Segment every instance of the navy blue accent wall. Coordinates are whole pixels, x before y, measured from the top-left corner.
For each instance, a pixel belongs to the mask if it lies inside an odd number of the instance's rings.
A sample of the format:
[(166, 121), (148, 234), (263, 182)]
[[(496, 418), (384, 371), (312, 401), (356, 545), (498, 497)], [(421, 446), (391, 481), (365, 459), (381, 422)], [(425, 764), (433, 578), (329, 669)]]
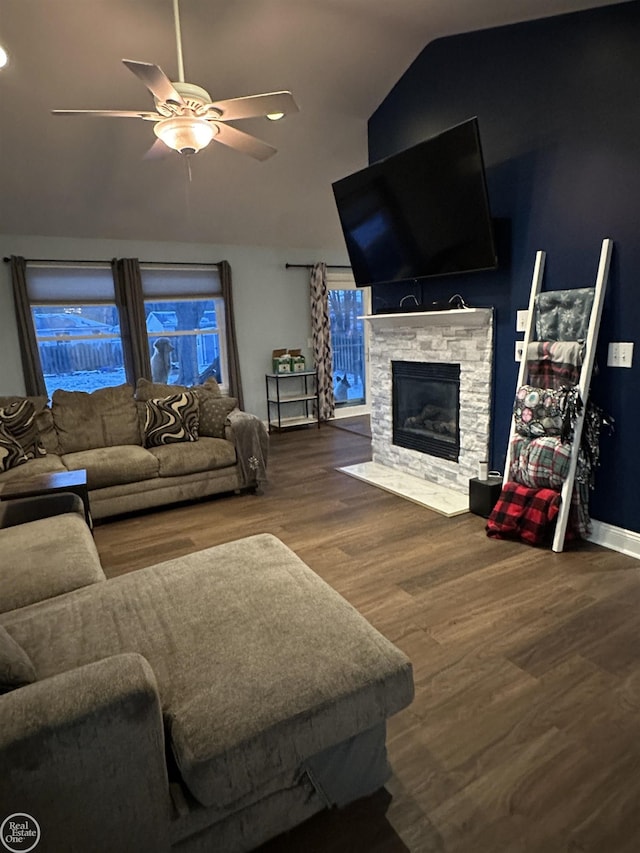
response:
[[(629, 3), (437, 40), (426, 47), (369, 120), (369, 156), (372, 163), (477, 114), (482, 138), (492, 214), (510, 221), (510, 248), (499, 271), (426, 281), (421, 288), (424, 302), (445, 299), (459, 291), (470, 306), (495, 306), (496, 338), (493, 428), (491, 444), (491, 466), (503, 470), (517, 369), (514, 356), (516, 310), (527, 307), (536, 250), (548, 252), (543, 290), (594, 284), (602, 238), (613, 238), (614, 250), (597, 354), (599, 372), (592, 382), (593, 399), (616, 419), (615, 434), (601, 439), (601, 462), (591, 503), (593, 518), (640, 533), (640, 381), (640, 347), (636, 347), (632, 369), (606, 367), (607, 345), (609, 341), (637, 341), (640, 328), (640, 21), (640, 2)], [(376, 293), (377, 298), (396, 302), (406, 292), (397, 286)]]

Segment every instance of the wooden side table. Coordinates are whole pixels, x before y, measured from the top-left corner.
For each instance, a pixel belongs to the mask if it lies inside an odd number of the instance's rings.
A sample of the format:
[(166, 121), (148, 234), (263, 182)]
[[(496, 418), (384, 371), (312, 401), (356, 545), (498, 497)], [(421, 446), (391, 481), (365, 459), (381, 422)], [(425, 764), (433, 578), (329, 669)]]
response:
[(57, 472), (35, 476), (18, 482), (11, 482), (0, 487), (0, 500), (5, 500), (51, 494), (59, 492), (71, 492), (76, 494), (82, 499), (85, 512), (85, 519), (91, 530), (93, 525), (90, 509), (87, 482), (86, 469), (69, 471)]

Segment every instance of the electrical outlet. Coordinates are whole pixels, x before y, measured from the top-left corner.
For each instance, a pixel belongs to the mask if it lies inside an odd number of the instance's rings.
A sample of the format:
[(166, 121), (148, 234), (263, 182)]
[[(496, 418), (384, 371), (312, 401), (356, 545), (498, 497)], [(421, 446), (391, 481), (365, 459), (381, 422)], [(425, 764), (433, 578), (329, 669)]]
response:
[(610, 342), (608, 348), (607, 366), (612, 367), (620, 367), (631, 368), (633, 360), (633, 350), (634, 346), (633, 342)]
[(312, 349), (313, 347), (313, 340), (312, 338), (308, 338), (307, 341), (307, 347), (308, 349)]
[(525, 332), (527, 327), (528, 315), (528, 310), (518, 310), (516, 313), (516, 332)]
[(516, 362), (520, 362), (522, 361), (524, 346), (524, 341), (520, 341), (516, 340), (515, 343), (515, 350), (514, 357)]

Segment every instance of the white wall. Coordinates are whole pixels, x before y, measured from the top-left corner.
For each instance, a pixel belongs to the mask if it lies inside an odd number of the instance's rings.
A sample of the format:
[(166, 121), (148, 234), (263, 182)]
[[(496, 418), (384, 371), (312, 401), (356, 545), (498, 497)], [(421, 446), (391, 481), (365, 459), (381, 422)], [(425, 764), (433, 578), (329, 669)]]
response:
[[(307, 342), (310, 335), (310, 319), (307, 269), (285, 269), (285, 262), (304, 264), (320, 260), (335, 264), (349, 263), (345, 251), (291, 250), (227, 245), (129, 241), (0, 235), (0, 256), (21, 255), (28, 259), (109, 260), (113, 257), (137, 257), (142, 261), (191, 262), (211, 263), (227, 259), (232, 269), (236, 326), (245, 409), (266, 419), (264, 374), (271, 369), (271, 350), (278, 347), (301, 348), (310, 360)], [(0, 394), (24, 394), (24, 387), (12, 296), (9, 265), (0, 262)]]

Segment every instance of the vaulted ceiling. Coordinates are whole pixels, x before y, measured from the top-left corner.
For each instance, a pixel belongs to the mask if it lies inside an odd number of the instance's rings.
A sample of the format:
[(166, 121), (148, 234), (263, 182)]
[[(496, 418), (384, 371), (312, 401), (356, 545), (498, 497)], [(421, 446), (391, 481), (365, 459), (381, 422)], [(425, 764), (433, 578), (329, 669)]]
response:
[(251, 118), (236, 125), (278, 147), (278, 155), (262, 163), (215, 143), (192, 158), (192, 182), (188, 180), (184, 159), (174, 152), (161, 161), (142, 159), (155, 138), (150, 123), (132, 119), (53, 117), (50, 109), (153, 109), (151, 94), (121, 62), (122, 57), (156, 63), (175, 81), (177, 65), (171, 0), (0, 0), (0, 39), (12, 60), (0, 74), (0, 233), (315, 248), (339, 248), (343, 245), (331, 192), (331, 182), (367, 165), (367, 119), (426, 44), (440, 36), (609, 4), (610, 0), (405, 0), (180, 0), (186, 80), (204, 86), (215, 100), (289, 88), (301, 110), (279, 122)]

